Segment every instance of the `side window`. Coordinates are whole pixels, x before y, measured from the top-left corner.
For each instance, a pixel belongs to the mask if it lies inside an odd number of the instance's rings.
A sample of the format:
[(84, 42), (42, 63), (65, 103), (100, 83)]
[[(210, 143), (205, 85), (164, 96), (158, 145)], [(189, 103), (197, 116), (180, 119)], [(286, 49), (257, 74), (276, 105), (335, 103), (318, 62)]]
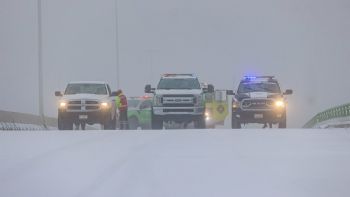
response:
[(143, 109), (150, 109), (152, 104), (153, 103), (149, 100), (147, 100), (143, 102), (140, 107), (141, 111)]
[(226, 91), (217, 90), (216, 92), (215, 90), (215, 101), (222, 102), (226, 101), (226, 95), (227, 97), (226, 92)]
[(208, 102), (212, 102), (213, 100), (213, 93), (205, 93), (205, 101)]
[(111, 95), (111, 90), (109, 85), (107, 83), (107, 86), (108, 94)]

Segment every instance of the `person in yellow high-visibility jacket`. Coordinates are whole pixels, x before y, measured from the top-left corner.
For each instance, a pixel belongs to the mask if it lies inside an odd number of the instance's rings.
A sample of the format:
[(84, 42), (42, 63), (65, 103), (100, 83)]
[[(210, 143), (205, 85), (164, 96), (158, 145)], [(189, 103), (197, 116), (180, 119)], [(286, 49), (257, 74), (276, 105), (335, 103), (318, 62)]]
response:
[(117, 92), (116, 103), (116, 107), (118, 108), (119, 112), (119, 116), (120, 128), (121, 130), (125, 130), (129, 129), (128, 122), (128, 117), (127, 113), (128, 109), (128, 105), (126, 96), (123, 94), (122, 90), (118, 90)]

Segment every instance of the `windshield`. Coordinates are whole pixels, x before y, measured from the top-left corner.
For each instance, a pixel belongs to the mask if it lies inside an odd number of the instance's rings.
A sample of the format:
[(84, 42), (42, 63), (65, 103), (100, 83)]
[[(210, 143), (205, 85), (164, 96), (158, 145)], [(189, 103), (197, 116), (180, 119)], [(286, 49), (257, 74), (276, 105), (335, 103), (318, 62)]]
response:
[(158, 89), (200, 89), (200, 84), (197, 78), (188, 78), (186, 79), (161, 79), (158, 85)]
[(91, 94), (104, 95), (108, 94), (107, 91), (106, 86), (103, 84), (68, 84), (68, 85), (65, 92), (66, 95), (81, 94)]
[(239, 86), (238, 93), (242, 93), (257, 92), (264, 92), (275, 93), (279, 93), (281, 92), (278, 84), (276, 83), (241, 83)]

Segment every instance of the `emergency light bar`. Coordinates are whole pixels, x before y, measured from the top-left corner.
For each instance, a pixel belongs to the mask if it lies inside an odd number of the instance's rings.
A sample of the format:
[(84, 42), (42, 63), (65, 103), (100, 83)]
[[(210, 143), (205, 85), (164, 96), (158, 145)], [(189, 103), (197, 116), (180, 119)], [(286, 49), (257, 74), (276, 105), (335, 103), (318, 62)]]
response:
[(183, 76), (194, 77), (194, 74), (163, 74), (163, 77), (168, 77)]
[(140, 98), (144, 99), (148, 99), (153, 98), (147, 95), (145, 95)]
[(244, 76), (244, 79), (247, 80), (262, 79), (269, 79), (271, 80), (275, 77), (273, 76)]

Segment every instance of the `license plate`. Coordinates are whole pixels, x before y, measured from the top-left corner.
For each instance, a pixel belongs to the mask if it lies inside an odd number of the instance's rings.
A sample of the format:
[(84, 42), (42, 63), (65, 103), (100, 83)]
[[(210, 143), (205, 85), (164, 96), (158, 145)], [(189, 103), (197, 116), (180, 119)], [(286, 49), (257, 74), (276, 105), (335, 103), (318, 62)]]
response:
[(88, 115), (79, 115), (79, 119), (81, 120), (85, 120), (88, 119)]
[(254, 114), (254, 118), (257, 119), (262, 119), (263, 118), (263, 114)]

